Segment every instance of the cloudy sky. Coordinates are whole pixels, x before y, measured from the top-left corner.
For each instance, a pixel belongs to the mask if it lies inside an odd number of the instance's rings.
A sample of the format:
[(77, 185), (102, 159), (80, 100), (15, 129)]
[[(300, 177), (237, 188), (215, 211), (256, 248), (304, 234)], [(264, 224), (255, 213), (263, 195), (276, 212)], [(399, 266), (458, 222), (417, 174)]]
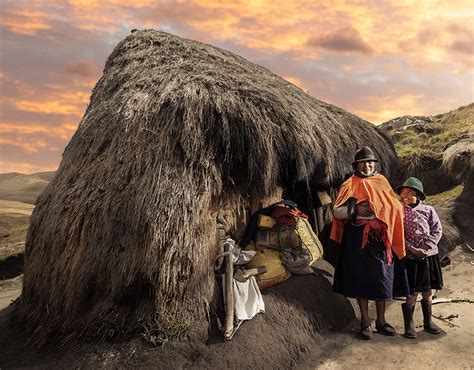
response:
[(244, 1), (204, 0), (170, 1), (135, 0), (128, 5), (126, 0), (0, 0), (0, 172), (19, 172), (28, 173), (57, 169), (64, 148), (75, 130), (87, 106), (92, 89), (101, 74), (107, 57), (118, 42), (129, 34), (131, 29), (154, 28), (228, 49), (277, 73), (319, 99), (335, 104), (376, 124), (406, 114), (439, 114), (474, 101), (474, 1), (418, 0), (372, 0)]

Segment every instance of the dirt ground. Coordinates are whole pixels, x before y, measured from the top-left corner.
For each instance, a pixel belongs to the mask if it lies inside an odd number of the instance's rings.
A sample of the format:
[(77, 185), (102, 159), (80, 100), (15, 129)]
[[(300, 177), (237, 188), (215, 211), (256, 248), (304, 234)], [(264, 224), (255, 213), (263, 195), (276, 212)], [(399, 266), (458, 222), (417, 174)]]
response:
[[(474, 304), (468, 303), (441, 303), (433, 305), (433, 315), (447, 317), (451, 315), (457, 315), (457, 317), (448, 322), (433, 318), (434, 322), (444, 331), (438, 335), (432, 335), (423, 331), (423, 318), (420, 305), (418, 302), (415, 311), (415, 324), (418, 334), (418, 338), (410, 340), (403, 337), (399, 334), (395, 337), (388, 337), (377, 334), (369, 341), (358, 340), (355, 334), (358, 329), (358, 322), (354, 322), (346, 333), (338, 333), (326, 336), (324, 340), (325, 358), (316, 358), (309, 360), (310, 365), (303, 368), (335, 369), (366, 368), (412, 368), (461, 369), (474, 368), (474, 351), (472, 347), (474, 340)], [(474, 254), (465, 246), (457, 246), (454, 251), (450, 253), (451, 265), (443, 269), (443, 273), (445, 288), (436, 294), (439, 298), (467, 299), (474, 300), (473, 272), (474, 268)], [(388, 306), (386, 314), (386, 320), (395, 327), (398, 333), (403, 333), (403, 319), (400, 305), (401, 301), (394, 300)], [(372, 307), (372, 319), (375, 320), (375, 308)]]
[[(471, 347), (474, 342), (474, 304), (464, 303), (441, 303), (433, 306), (433, 315), (447, 317), (454, 314), (458, 316), (447, 322), (433, 318), (443, 331), (441, 335), (430, 335), (422, 330), (422, 318), (421, 309), (418, 303), (415, 314), (415, 322), (419, 337), (413, 340), (406, 339), (399, 334), (395, 337), (386, 337), (375, 333), (372, 341), (362, 341), (357, 338), (358, 321), (356, 320), (343, 332), (330, 331), (318, 336), (310, 348), (305, 349), (301, 355), (301, 361), (292, 367), (306, 369), (393, 368), (474, 368), (474, 352)], [(19, 366), (64, 367), (88, 368), (93, 367), (149, 367), (166, 368), (160, 358), (167, 350), (144, 345), (142, 340), (134, 340), (130, 343), (95, 345), (91, 346), (85, 345), (63, 354), (58, 353), (45, 355), (33, 352), (26, 353), (18, 352), (22, 359), (17, 362), (11, 359), (5, 364), (0, 364), (1, 369)], [(437, 293), (437, 297), (456, 299), (474, 299), (473, 279), (474, 255), (466, 246), (457, 246), (450, 256), (452, 260), (451, 265), (444, 269), (445, 288)], [(20, 294), (21, 279), (16, 278), (0, 286), (0, 315), (4, 318), (9, 309), (7, 305)], [(387, 320), (396, 328), (398, 333), (403, 333), (403, 324), (400, 306), (401, 301), (393, 301), (387, 307)], [(209, 366), (205, 359), (211, 346), (203, 344), (202, 348), (196, 348), (195, 354), (196, 360), (179, 367), (191, 367), (204, 368)], [(265, 367), (265, 363), (260, 363), (258, 358), (254, 358), (255, 369)], [(245, 336), (252, 333), (242, 333), (232, 341), (245, 341)], [(4, 343), (0, 347), (15, 350), (12, 346)], [(233, 366), (223, 360), (223, 368)], [(373, 319), (375, 320), (375, 309), (371, 306)], [(240, 330), (247, 330), (252, 327), (248, 325)], [(241, 356), (252, 356), (248, 352)], [(24, 356), (28, 357), (26, 362)]]

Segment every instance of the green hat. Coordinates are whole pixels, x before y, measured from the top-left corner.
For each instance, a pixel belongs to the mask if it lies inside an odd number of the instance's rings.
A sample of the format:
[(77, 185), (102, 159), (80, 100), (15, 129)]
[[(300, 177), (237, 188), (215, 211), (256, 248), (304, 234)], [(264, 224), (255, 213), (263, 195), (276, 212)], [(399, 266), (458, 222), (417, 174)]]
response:
[(417, 192), (420, 199), (423, 200), (426, 198), (421, 180), (415, 177), (409, 177), (401, 186), (397, 187), (397, 193), (400, 194), (402, 188), (409, 188), (414, 190)]

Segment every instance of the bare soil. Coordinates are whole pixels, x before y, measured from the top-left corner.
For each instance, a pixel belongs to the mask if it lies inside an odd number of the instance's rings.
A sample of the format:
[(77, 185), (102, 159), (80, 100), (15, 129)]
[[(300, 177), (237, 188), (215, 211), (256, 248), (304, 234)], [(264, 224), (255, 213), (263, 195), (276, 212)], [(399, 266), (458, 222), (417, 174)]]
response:
[[(54, 345), (37, 350), (28, 346), (28, 338), (22, 333), (17, 324), (11, 325), (10, 316), (13, 306), (11, 305), (0, 311), (0, 348), (5, 351), (0, 353), (0, 368), (37, 366), (42, 368), (61, 367), (94, 368), (99, 367), (121, 367), (186, 368), (252, 368), (266, 366), (270, 368), (287, 368), (303, 365), (309, 355), (318, 354), (323, 355), (321, 351), (325, 333), (343, 330), (355, 317), (353, 307), (347, 299), (332, 292), (332, 268), (326, 261), (317, 261), (314, 275), (294, 276), (285, 282), (263, 291), (266, 308), (266, 312), (243, 324), (231, 341), (224, 341), (221, 333), (212, 324), (210, 331), (207, 320), (199, 321), (177, 340), (171, 340), (163, 346), (153, 346), (147, 343), (139, 336), (121, 341), (94, 343), (70, 343), (66, 346)], [(0, 303), (4, 306), (11, 302), (15, 287), (6, 292)]]
[[(449, 321), (445, 321), (433, 318), (434, 322), (444, 331), (438, 335), (432, 335), (423, 331), (423, 318), (420, 306), (418, 302), (415, 311), (415, 326), (417, 327), (418, 339), (407, 339), (401, 336), (404, 330), (402, 313), (400, 305), (402, 301), (393, 300), (388, 306), (386, 314), (387, 321), (393, 325), (399, 334), (395, 337), (391, 337), (375, 334), (373, 339), (369, 341), (364, 341), (357, 338), (356, 334), (359, 325), (357, 320), (348, 328), (347, 333), (324, 336), (324, 358), (313, 358), (305, 368), (309, 367), (325, 369), (382, 368), (401, 368), (472, 369), (474, 365), (474, 352), (471, 347), (474, 342), (474, 303), (441, 303), (433, 305), (432, 314), (436, 316), (448, 317), (452, 315), (457, 317)], [(441, 298), (464, 299), (474, 300), (473, 272), (474, 268), (474, 254), (465, 246), (458, 245), (450, 254), (452, 264), (443, 270), (443, 274), (445, 287), (435, 295)], [(372, 317), (375, 321), (375, 311), (372, 306)]]
[[(8, 332), (7, 336), (0, 334), (0, 347), (3, 353), (0, 357), (0, 368), (21, 367), (69, 367), (82, 368), (109, 367), (198, 368), (320, 368), (324, 369), (381, 368), (472, 368), (474, 361), (474, 353), (471, 348), (474, 338), (474, 306), (470, 302), (433, 304), (433, 315), (446, 317), (457, 316), (449, 321), (432, 318), (444, 332), (439, 335), (431, 335), (423, 331), (421, 309), (418, 303), (415, 313), (418, 339), (410, 340), (402, 337), (403, 325), (400, 301), (392, 301), (387, 307), (387, 320), (398, 330), (396, 337), (386, 337), (376, 333), (371, 341), (359, 340), (357, 334), (359, 320), (355, 319), (347, 326), (342, 325), (350, 316), (351, 309), (342, 298), (329, 297), (325, 304), (324, 297), (333, 294), (327, 289), (331, 279), (331, 269), (326, 263), (320, 263), (316, 277), (295, 277), (264, 295), (268, 311), (249, 322), (244, 323), (231, 341), (211, 340), (204, 326), (194, 328), (185, 338), (156, 347), (151, 346), (138, 337), (124, 342), (94, 344), (82, 343), (66, 348), (57, 347), (39, 351), (24, 346), (25, 338), (8, 327), (9, 304), (20, 292), (21, 279), (0, 289), (0, 333)], [(459, 245), (450, 254), (452, 264), (444, 269), (445, 288), (437, 293), (437, 297), (456, 299), (474, 299), (473, 279), (474, 255), (466, 246)], [(313, 319), (322, 325), (320, 332), (307, 329)], [(322, 286), (325, 294), (318, 293), (307, 282)], [(301, 289), (307, 290), (307, 294), (298, 294)], [(299, 318), (288, 320), (292, 315), (299, 315)], [(372, 317), (375, 321), (375, 310), (372, 306)]]

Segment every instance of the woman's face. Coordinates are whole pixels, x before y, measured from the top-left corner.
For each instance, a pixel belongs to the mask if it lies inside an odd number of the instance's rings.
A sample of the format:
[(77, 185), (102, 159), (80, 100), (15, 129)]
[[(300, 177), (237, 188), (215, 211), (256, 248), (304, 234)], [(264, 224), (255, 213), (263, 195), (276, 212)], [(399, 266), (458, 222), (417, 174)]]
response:
[(400, 196), (402, 201), (405, 205), (408, 205), (413, 204), (417, 202), (417, 195), (416, 191), (410, 188), (402, 188), (400, 192)]
[(362, 161), (356, 163), (356, 170), (357, 170), (361, 173), (367, 176), (371, 175), (375, 170), (375, 162), (373, 161)]

